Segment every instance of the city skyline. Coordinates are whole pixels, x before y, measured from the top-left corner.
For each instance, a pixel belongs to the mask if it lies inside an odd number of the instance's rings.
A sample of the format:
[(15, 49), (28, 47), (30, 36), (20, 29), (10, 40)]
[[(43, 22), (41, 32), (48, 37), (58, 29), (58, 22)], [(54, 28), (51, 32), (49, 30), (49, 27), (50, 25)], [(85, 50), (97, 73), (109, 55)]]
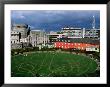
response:
[(31, 29), (37, 29), (44, 30), (48, 32), (49, 31), (60, 31), (62, 27), (68, 27), (66, 26), (73, 27), (87, 28), (91, 29), (92, 28), (93, 16), (95, 16), (95, 27), (100, 29), (100, 11), (98, 10), (12, 10), (11, 13), (11, 23), (14, 24), (14, 23), (17, 24), (27, 24), (29, 25)]

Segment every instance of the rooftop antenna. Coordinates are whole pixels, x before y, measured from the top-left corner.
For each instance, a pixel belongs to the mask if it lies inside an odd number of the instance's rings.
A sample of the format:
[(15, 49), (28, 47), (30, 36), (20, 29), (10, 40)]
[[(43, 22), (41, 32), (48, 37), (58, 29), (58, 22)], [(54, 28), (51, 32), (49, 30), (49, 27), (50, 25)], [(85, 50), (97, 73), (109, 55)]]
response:
[(94, 32), (95, 34), (96, 29), (95, 31), (95, 16), (93, 14), (93, 21), (92, 26), (93, 30), (92, 31), (93, 37), (95, 37)]
[(45, 47), (45, 30), (43, 28), (43, 33), (44, 43), (43, 43)]
[(95, 29), (95, 16), (93, 14), (93, 17), (92, 28)]

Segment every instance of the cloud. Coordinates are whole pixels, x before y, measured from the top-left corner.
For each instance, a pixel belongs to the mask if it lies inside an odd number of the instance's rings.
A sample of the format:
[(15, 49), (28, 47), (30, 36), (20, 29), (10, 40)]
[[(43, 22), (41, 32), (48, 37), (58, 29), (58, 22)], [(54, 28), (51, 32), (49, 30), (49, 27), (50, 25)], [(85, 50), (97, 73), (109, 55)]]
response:
[(96, 10), (12, 10), (11, 15), (12, 22), (17, 23), (25, 23), (30, 25), (31, 26), (33, 27), (31, 28), (35, 28), (39, 27), (38, 28), (54, 29), (58, 30), (56, 29), (61, 29), (61, 27), (63, 27), (67, 25), (70, 26), (88, 27), (91, 27), (92, 19), (93, 21), (92, 16), (95, 15), (97, 27), (101, 27), (99, 26), (100, 24), (100, 11)]
[(20, 18), (23, 19), (26, 17), (22, 15), (21, 14)]

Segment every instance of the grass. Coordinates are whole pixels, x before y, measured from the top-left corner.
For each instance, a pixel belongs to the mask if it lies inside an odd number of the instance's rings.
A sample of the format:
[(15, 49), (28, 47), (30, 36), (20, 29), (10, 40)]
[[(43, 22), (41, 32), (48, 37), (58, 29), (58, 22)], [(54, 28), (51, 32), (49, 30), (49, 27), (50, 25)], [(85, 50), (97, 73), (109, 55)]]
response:
[(37, 77), (35, 76), (40, 77), (77, 77), (88, 76), (92, 76), (90, 75), (96, 72), (97, 64), (96, 62), (89, 58), (88, 57), (75, 54), (66, 53), (62, 53), (46, 52), (37, 52), (35, 53), (31, 53), (26, 56), (22, 55), (12, 56), (11, 61), (11, 76), (14, 77)]

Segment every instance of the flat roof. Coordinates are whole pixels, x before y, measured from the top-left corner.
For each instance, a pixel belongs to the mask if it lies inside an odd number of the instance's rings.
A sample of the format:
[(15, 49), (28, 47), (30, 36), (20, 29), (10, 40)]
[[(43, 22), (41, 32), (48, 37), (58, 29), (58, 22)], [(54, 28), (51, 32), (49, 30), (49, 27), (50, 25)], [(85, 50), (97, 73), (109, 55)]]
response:
[(99, 39), (91, 38), (58, 38), (58, 40), (61, 40), (59, 41), (64, 42), (66, 39), (67, 43), (69, 39), (71, 41), (69, 42), (80, 43), (85, 43), (96, 44), (100, 44), (100, 40)]

